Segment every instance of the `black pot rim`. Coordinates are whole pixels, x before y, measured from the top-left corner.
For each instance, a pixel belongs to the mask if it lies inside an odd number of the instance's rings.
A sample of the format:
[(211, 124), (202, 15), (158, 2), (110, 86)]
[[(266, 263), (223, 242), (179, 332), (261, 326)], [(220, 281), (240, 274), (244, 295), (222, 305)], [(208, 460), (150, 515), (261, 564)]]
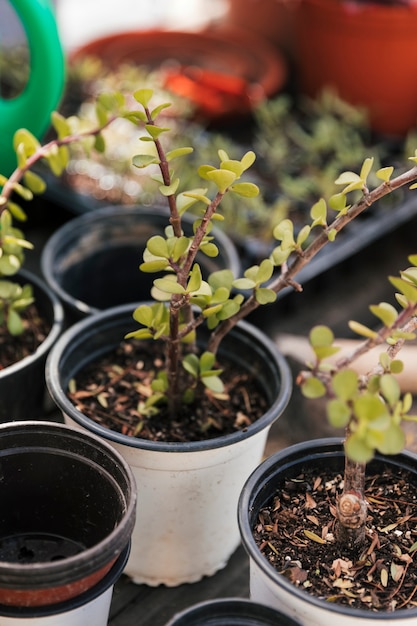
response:
[[(65, 436), (67, 441), (84, 447), (93, 446), (106, 456), (113, 467), (124, 476), (126, 487), (119, 485), (120, 490), (123, 491), (125, 502), (121, 511), (122, 516), (119, 523), (101, 540), (76, 555), (54, 562), (23, 564), (0, 561), (0, 588), (14, 590), (12, 589), (24, 590), (28, 589), (41, 590), (79, 580), (92, 573), (99, 571), (113, 560), (117, 558), (130, 540), (135, 522), (136, 510), (136, 483), (131, 468), (121, 455), (111, 444), (94, 434), (56, 422), (27, 420), (0, 424), (0, 446), (9, 445), (11, 450), (21, 450), (25, 452), (31, 448), (38, 449), (44, 453), (49, 448), (54, 454), (59, 449), (60, 437)], [(15, 441), (8, 444), (7, 437), (12, 436), (27, 435), (28, 430), (31, 434), (31, 444)], [(83, 449), (84, 463), (91, 466), (94, 461), (86, 456)], [(52, 436), (55, 440), (48, 445), (45, 439)], [(104, 467), (101, 471), (110, 475), (110, 470)], [(70, 450), (68, 454), (75, 457), (75, 453)], [(110, 478), (116, 485), (116, 477)]]
[(130, 539), (126, 546), (120, 554), (116, 561), (107, 574), (95, 585), (88, 590), (66, 601), (39, 607), (14, 607), (6, 605), (0, 605), (0, 617), (27, 618), (35, 618), (56, 615), (74, 610), (94, 600), (107, 591), (111, 586), (115, 584), (123, 572), (129, 556), (130, 550)]
[[(335, 614), (342, 614), (368, 620), (384, 620), (388, 622), (393, 619), (409, 619), (417, 616), (417, 608), (400, 610), (391, 613), (373, 612), (362, 609), (354, 609), (321, 600), (299, 589), (276, 571), (261, 554), (252, 534), (251, 524), (257, 512), (255, 508), (254, 501), (257, 494), (264, 490), (276, 473), (303, 461), (325, 456), (344, 456), (343, 443), (343, 438), (330, 437), (306, 441), (287, 447), (272, 455), (260, 464), (248, 478), (241, 492), (238, 504), (238, 522), (243, 546), (249, 557), (266, 576), (277, 586), (282, 588), (290, 594), (296, 596), (298, 601), (308, 605), (312, 605)], [(414, 466), (413, 470), (417, 473), (417, 455), (410, 451), (405, 450), (399, 454), (388, 457), (379, 454), (375, 454), (375, 460), (405, 466), (411, 471), (410, 465)]]
[[(38, 289), (44, 292), (50, 302), (52, 310), (52, 323), (50, 331), (47, 336), (34, 353), (28, 356), (0, 371), (0, 378), (5, 378), (13, 375), (24, 367), (31, 365), (33, 362), (47, 354), (62, 332), (64, 325), (64, 309), (58, 297), (44, 280), (35, 274), (25, 269), (21, 269), (16, 276), (24, 279), (24, 282), (30, 283)], [(8, 278), (12, 280), (16, 277), (12, 276)]]
[[(201, 626), (206, 623), (205, 618), (209, 618), (208, 625), (213, 626), (218, 623), (226, 624), (226, 619), (234, 618), (232, 623), (241, 626), (284, 626), (298, 626), (298, 622), (280, 612), (276, 609), (270, 607), (253, 601), (248, 598), (234, 597), (225, 597), (223, 598), (213, 599), (202, 601), (187, 608), (175, 614), (167, 624), (166, 626)], [(239, 622), (235, 621), (239, 618)]]
[(234, 331), (242, 331), (251, 335), (269, 352), (281, 375), (281, 384), (280, 393), (266, 412), (255, 422), (245, 429), (231, 434), (201, 441), (185, 442), (156, 442), (129, 436), (110, 430), (88, 418), (79, 411), (75, 407), (67, 397), (61, 385), (59, 373), (59, 365), (61, 357), (68, 345), (72, 344), (77, 336), (82, 332), (94, 327), (96, 323), (104, 322), (114, 316), (131, 316), (136, 306), (143, 303), (123, 305), (106, 310), (77, 322), (63, 333), (49, 354), (46, 365), (46, 383), (53, 400), (62, 411), (77, 423), (95, 434), (112, 442), (138, 449), (151, 450), (162, 452), (195, 452), (228, 446), (252, 436), (273, 423), (284, 410), (289, 401), (292, 390), (292, 379), (290, 370), (285, 358), (273, 342), (260, 330), (248, 322), (242, 321), (237, 324)]
[[(76, 239), (76, 232), (81, 232), (104, 219), (111, 218), (116, 215), (118, 217), (135, 215), (146, 216), (166, 216), (168, 225), (169, 212), (167, 208), (161, 205), (150, 206), (126, 205), (108, 205), (80, 215), (70, 220), (58, 228), (50, 237), (43, 248), (41, 255), (41, 269), (47, 283), (63, 302), (72, 307), (76, 307), (86, 315), (99, 313), (101, 309), (75, 299), (72, 295), (67, 292), (56, 279), (54, 270), (56, 255), (62, 245), (62, 240), (68, 237)], [(227, 235), (215, 226), (211, 232), (217, 242), (228, 257), (230, 268), (235, 276), (240, 275), (241, 265), (240, 259), (236, 249)], [(199, 217), (186, 214), (181, 217), (187, 223), (191, 225)]]

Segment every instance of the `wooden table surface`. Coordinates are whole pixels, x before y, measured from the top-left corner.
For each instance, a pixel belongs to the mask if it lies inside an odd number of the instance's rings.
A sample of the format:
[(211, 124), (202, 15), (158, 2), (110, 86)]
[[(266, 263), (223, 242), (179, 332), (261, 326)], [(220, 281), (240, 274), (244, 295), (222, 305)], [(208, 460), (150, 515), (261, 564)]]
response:
[[(273, 341), (278, 333), (292, 333), (306, 336), (310, 328), (317, 323), (325, 323), (331, 325), (337, 335), (343, 336), (347, 327), (347, 320), (352, 318), (365, 323), (369, 322), (368, 305), (390, 297), (392, 292), (386, 277), (390, 274), (396, 274), (407, 266), (407, 255), (417, 252), (417, 218), (413, 218), (410, 222), (391, 232), (351, 258), (309, 282), (305, 287), (304, 294), (290, 295), (269, 310), (265, 308), (260, 316), (256, 316), (249, 320), (265, 328)], [(197, 583), (171, 588), (134, 585), (124, 574), (115, 586), (109, 622), (109, 626), (164, 626), (175, 613), (197, 602), (220, 597), (248, 597), (249, 591), (248, 570), (248, 560), (243, 548), (239, 547), (230, 560), (226, 568), (216, 574)], [(265, 453), (267, 456), (288, 445), (304, 440), (334, 434), (326, 424), (320, 404), (313, 405), (304, 400), (295, 387), (289, 406), (279, 420), (272, 426)], [(26, 267), (39, 273), (39, 255), (44, 241), (60, 224), (73, 216), (45, 204), (36, 209), (38, 216), (30, 210), (30, 220), (23, 230), (35, 245), (35, 252), (28, 252)], [(407, 447), (414, 449), (415, 434), (414, 429), (410, 429)], [(295, 375), (301, 365), (296, 359), (290, 358)]]

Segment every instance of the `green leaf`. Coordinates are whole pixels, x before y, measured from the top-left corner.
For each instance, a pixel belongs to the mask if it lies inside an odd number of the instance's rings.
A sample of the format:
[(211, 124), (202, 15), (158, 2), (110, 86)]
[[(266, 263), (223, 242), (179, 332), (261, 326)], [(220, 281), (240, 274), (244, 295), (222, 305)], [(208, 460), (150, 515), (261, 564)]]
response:
[(236, 183), (231, 186), (231, 191), (242, 197), (251, 198), (255, 197), (259, 195), (259, 187), (253, 183), (247, 182), (243, 182), (241, 183)]
[(327, 225), (327, 208), (325, 200), (322, 198), (313, 205), (310, 211), (310, 215), (313, 220), (312, 228), (317, 225), (325, 226)]
[(133, 318), (139, 323), (143, 324), (143, 325), (148, 327), (152, 325), (154, 314), (153, 316), (153, 311), (151, 306), (147, 305), (141, 305), (136, 308), (133, 314)]
[(162, 111), (171, 106), (171, 103), (169, 102), (165, 102), (167, 103), (163, 103), (154, 108), (151, 112), (151, 116), (154, 120)]
[(236, 160), (231, 159), (227, 159), (223, 161), (222, 160), (220, 165), (220, 169), (225, 169), (231, 171), (234, 175), (235, 173), (236, 178), (240, 178), (240, 177), (243, 172), (243, 168), (241, 162)]
[(349, 328), (354, 332), (358, 334), (367, 338), (373, 339), (377, 336), (377, 332), (376, 332), (369, 328), (355, 321), (349, 321), (348, 324)]
[(256, 284), (253, 280), (246, 278), (239, 278), (235, 280), (234, 279), (233, 286), (237, 289), (243, 289), (241, 290), (254, 289), (256, 285)]
[(413, 304), (417, 304), (417, 288), (408, 282), (400, 278), (396, 277), (389, 277), (389, 280), (393, 286), (405, 296), (409, 302)]
[(153, 90), (151, 89), (140, 89), (135, 91), (133, 95), (136, 101), (140, 104), (145, 108), (147, 108), (150, 101), (153, 95)]
[(327, 346), (331, 346), (334, 339), (334, 335), (330, 328), (326, 326), (322, 325), (317, 325), (311, 329), (309, 336), (309, 341), (313, 348)]
[(373, 459), (374, 453), (374, 449), (367, 444), (357, 433), (354, 433), (348, 437), (348, 438), (345, 442), (345, 452), (348, 457), (353, 461), (359, 463), (367, 463)]
[(194, 378), (198, 379), (200, 370), (199, 365), (199, 360), (196, 354), (187, 354), (182, 361), (182, 365), (187, 372), (191, 374)]
[(19, 145), (23, 147), (24, 153), (27, 158), (31, 156), (40, 148), (40, 144), (36, 137), (28, 130), (23, 128), (17, 130), (14, 135), (13, 140), (13, 147), (16, 152), (18, 149)]
[(208, 279), (210, 285), (214, 291), (220, 288), (225, 287), (230, 291), (233, 283), (234, 278), (232, 270), (228, 269), (222, 269), (224, 270), (219, 270), (212, 272)]
[(217, 376), (206, 376), (208, 377), (203, 377), (202, 380), (203, 384), (214, 393), (223, 393), (224, 389), (224, 385), (220, 378)]
[(151, 137), (154, 141), (158, 139), (160, 135), (166, 132), (170, 131), (170, 129), (168, 128), (159, 127), (153, 124), (146, 124), (145, 127), (147, 131)]
[(249, 151), (245, 153), (246, 154), (242, 157), (241, 161), (244, 171), (245, 171), (251, 167), (255, 161), (256, 160), (256, 156), (255, 152), (251, 151)]
[(332, 386), (334, 391), (336, 395), (340, 400), (347, 401), (353, 399), (357, 395), (358, 389), (358, 376), (355, 371), (350, 369), (340, 371), (335, 374), (332, 380)]
[(313, 399), (325, 396), (326, 390), (325, 385), (318, 378), (314, 377), (310, 377), (302, 384), (301, 389), (302, 393), (306, 398)]
[(396, 378), (390, 374), (385, 374), (380, 377), (380, 387), (383, 395), (391, 406), (393, 406), (398, 402), (400, 398), (401, 392), (400, 386)]
[(168, 259), (170, 255), (169, 253), (167, 241), (163, 237), (159, 235), (155, 235), (150, 238), (147, 243), (147, 248), (154, 256), (161, 257)]
[(394, 167), (390, 166), (386, 166), (388, 167), (384, 167), (377, 170), (376, 175), (377, 177), (387, 183), (388, 183), (394, 170)]
[(201, 355), (200, 360), (200, 368), (202, 372), (211, 370), (215, 363), (216, 358), (213, 352), (206, 351)]
[(189, 147), (182, 147), (184, 148), (179, 148), (171, 150), (166, 153), (166, 159), (168, 162), (176, 158), (178, 158), (189, 154), (193, 152), (193, 148)]
[(347, 404), (343, 400), (337, 399), (332, 399), (327, 403), (326, 407), (327, 417), (330, 424), (335, 428), (342, 428), (346, 427), (349, 422), (351, 416), (349, 408)]
[(369, 157), (364, 160), (364, 161), (361, 168), (360, 177), (365, 183), (372, 169), (373, 164), (374, 160), (373, 157)]
[(21, 207), (17, 204), (13, 202), (9, 201), (8, 205), (8, 209), (13, 218), (20, 221), (26, 221), (27, 217), (26, 214)]
[(185, 290), (177, 281), (176, 276), (166, 276), (166, 277), (155, 279), (154, 284), (156, 288), (164, 292), (171, 294), (184, 294)]
[(142, 154), (140, 155), (135, 155), (132, 160), (132, 163), (135, 167), (140, 168), (144, 168), (150, 165), (151, 164), (157, 164), (160, 160), (155, 156), (147, 154)]
[(12, 309), (10, 309), (7, 318), (7, 326), (8, 330), (12, 336), (17, 336), (23, 333), (24, 327), (22, 320), (19, 314)]
[(236, 175), (228, 170), (214, 169), (211, 171), (207, 172), (207, 178), (215, 183), (220, 193), (226, 192), (227, 188), (231, 186), (236, 179)]
[(154, 273), (162, 271), (166, 269), (170, 265), (166, 259), (158, 259), (160, 260), (147, 261), (143, 263), (139, 266), (140, 271), (147, 273)]
[(205, 243), (204, 240), (200, 246), (200, 250), (207, 256), (211, 258), (213, 258), (217, 257), (219, 253), (219, 249), (218, 248), (214, 243), (209, 242)]
[(396, 309), (390, 303), (382, 302), (377, 305), (372, 305), (369, 307), (371, 312), (377, 317), (381, 320), (385, 327), (391, 327), (396, 320), (398, 315)]
[(399, 454), (404, 449), (406, 442), (405, 438), (405, 434), (402, 428), (398, 424), (391, 423), (389, 427), (383, 434), (383, 438), (382, 442), (378, 446), (378, 450), (383, 454), (390, 455)]
[(197, 262), (193, 267), (191, 271), (190, 277), (187, 286), (187, 292), (194, 292), (198, 291), (201, 287), (202, 283), (202, 275), (201, 270)]
[(35, 194), (40, 194), (44, 192), (46, 188), (46, 184), (42, 178), (36, 174), (30, 171), (26, 171), (24, 175), (23, 179), (26, 186)]
[(364, 393), (356, 398), (354, 402), (354, 412), (359, 420), (370, 421), (378, 419), (382, 416), (387, 415), (387, 409), (383, 401), (379, 397), (369, 393)]
[(215, 167), (208, 165), (202, 165), (198, 168), (198, 172), (199, 176), (205, 180), (210, 180), (209, 175), (211, 172), (215, 171)]
[(58, 112), (54, 110), (51, 114), (51, 123), (56, 132), (59, 139), (61, 139), (71, 134), (71, 128), (68, 122), (65, 117)]
[(255, 296), (256, 300), (260, 305), (264, 305), (269, 304), (275, 302), (277, 295), (273, 290), (266, 288), (257, 288), (255, 291)]
[(175, 194), (178, 188), (180, 180), (177, 177), (169, 186), (165, 185), (163, 185), (159, 186), (159, 190), (162, 195), (166, 197), (170, 196)]

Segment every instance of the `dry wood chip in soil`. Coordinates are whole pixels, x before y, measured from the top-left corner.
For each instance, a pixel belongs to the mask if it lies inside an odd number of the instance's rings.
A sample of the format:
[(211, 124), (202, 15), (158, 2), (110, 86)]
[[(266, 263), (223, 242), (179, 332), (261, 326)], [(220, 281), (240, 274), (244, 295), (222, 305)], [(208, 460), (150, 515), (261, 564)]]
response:
[(344, 552), (335, 540), (335, 515), (334, 504), (337, 494), (341, 494), (343, 477), (339, 474), (330, 476), (319, 470), (312, 471), (308, 469), (298, 476), (288, 478), (270, 503), (260, 511), (256, 524), (253, 530), (255, 539), (260, 549), (271, 565), (295, 585), (311, 594), (331, 602), (347, 606), (374, 611), (393, 611), (417, 606), (417, 568), (415, 563), (417, 551), (417, 483), (404, 469), (395, 474), (388, 469), (381, 474), (368, 476), (366, 482), (366, 496), (369, 506), (367, 522), (367, 544), (360, 554), (353, 555)]
[(78, 410), (93, 420), (110, 429), (126, 435), (157, 441), (197, 441), (221, 436), (247, 428), (250, 424), (263, 415), (268, 407), (267, 402), (253, 375), (229, 363), (222, 362), (223, 371), (222, 378), (226, 388), (226, 398), (222, 400), (207, 392), (200, 395), (194, 404), (182, 406), (180, 420), (170, 419), (163, 407), (156, 415), (148, 416), (141, 410), (141, 406), (151, 394), (150, 385), (151, 381), (162, 364), (162, 355), (155, 356), (155, 343), (140, 342), (140, 352), (135, 341), (121, 342), (119, 347), (98, 361), (91, 363), (77, 374), (71, 385), (68, 395)]

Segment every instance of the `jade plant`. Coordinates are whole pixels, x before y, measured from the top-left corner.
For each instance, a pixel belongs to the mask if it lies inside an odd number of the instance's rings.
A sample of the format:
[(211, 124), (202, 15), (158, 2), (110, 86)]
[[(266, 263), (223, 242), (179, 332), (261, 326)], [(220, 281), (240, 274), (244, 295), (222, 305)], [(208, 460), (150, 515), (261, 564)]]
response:
[[(409, 414), (413, 407), (413, 396), (408, 392), (403, 395), (396, 376), (403, 370), (404, 365), (398, 354), (405, 342), (416, 338), (417, 318), (417, 254), (409, 257), (411, 266), (396, 276), (388, 278), (397, 291), (395, 296), (399, 306), (399, 310), (390, 303), (382, 302), (370, 306), (370, 310), (381, 326), (379, 331), (354, 321), (349, 322), (349, 328), (365, 339), (350, 354), (335, 358), (340, 349), (330, 328), (326, 326), (315, 326), (310, 333), (310, 343), (315, 358), (309, 363), (310, 369), (299, 374), (298, 381), (304, 395), (309, 398), (325, 397), (327, 417), (332, 427), (345, 429), (345, 465), (343, 491), (336, 503), (336, 510), (338, 538), (344, 545), (359, 549), (364, 545), (368, 505), (365, 495), (365, 480), (367, 463), (372, 460), (376, 452), (384, 454), (398, 454), (405, 448), (405, 434), (402, 426), (405, 421), (417, 422), (417, 415)], [(355, 360), (374, 347), (386, 345), (386, 350), (381, 352), (379, 360), (368, 374), (360, 376), (354, 368)]]
[(33, 245), (25, 237), (22, 231), (16, 226), (15, 222), (24, 222), (27, 218), (22, 201), (27, 202), (33, 199), (34, 195), (43, 193), (46, 187), (43, 177), (31, 169), (39, 162), (44, 163), (54, 175), (61, 176), (69, 160), (68, 146), (76, 142), (89, 154), (93, 149), (99, 151), (104, 150), (103, 130), (117, 118), (101, 114), (103, 110), (99, 101), (96, 108), (97, 114), (95, 126), (88, 129), (79, 130), (80, 121), (75, 118), (65, 119), (59, 112), (54, 112), (51, 117), (52, 125), (56, 132), (57, 137), (42, 145), (34, 135), (25, 129), (19, 129), (14, 136), (14, 147), (17, 158), (16, 168), (8, 178), (0, 173), (0, 327), (5, 326), (11, 335), (16, 336), (22, 334), (25, 328), (22, 315), (34, 301), (31, 284), (22, 285), (13, 279), (24, 263), (26, 251), (32, 249)]
[[(146, 272), (166, 272), (163, 276), (155, 279), (152, 294), (155, 303), (140, 305), (133, 314), (141, 328), (130, 333), (128, 338), (153, 339), (164, 342), (166, 361), (165, 369), (152, 383), (153, 392), (142, 406), (143, 413), (155, 411), (162, 404), (168, 405), (168, 413), (173, 417), (182, 404), (193, 399), (191, 388), (200, 383), (214, 393), (222, 394), (221, 372), (216, 363), (216, 353), (222, 339), (236, 324), (259, 306), (275, 302), (278, 292), (290, 286), (301, 292), (302, 288), (295, 280), (296, 275), (326, 245), (331, 243), (345, 226), (376, 201), (399, 187), (412, 183), (417, 177), (417, 166), (395, 177), (392, 167), (379, 168), (376, 174), (381, 183), (370, 191), (367, 181), (372, 172), (373, 158), (365, 159), (360, 173), (344, 172), (335, 182), (343, 188), (327, 202), (321, 198), (311, 209), (311, 221), (296, 233), (292, 221), (285, 218), (274, 227), (273, 234), (278, 243), (269, 257), (247, 269), (242, 277), (234, 277), (228, 269), (216, 272), (204, 280), (195, 256), (199, 250), (207, 255), (216, 255), (217, 249), (210, 233), (214, 220), (222, 219), (221, 202), (227, 193), (254, 198), (259, 190), (253, 183), (242, 181), (241, 177), (255, 161), (255, 154), (249, 150), (240, 160), (230, 159), (225, 150), (219, 150), (219, 165), (201, 165), (197, 171), (206, 186), (177, 193), (181, 176), (175, 172), (175, 165), (192, 151), (191, 147), (179, 148), (165, 153), (162, 139), (170, 129), (158, 122), (168, 104), (152, 105), (153, 92), (149, 89), (140, 89), (133, 95), (142, 108), (129, 116), (145, 130), (140, 138), (146, 148), (132, 160), (137, 168), (156, 167), (153, 177), (158, 181), (160, 193), (166, 198), (170, 212), (170, 223), (164, 236), (153, 236), (148, 242), (140, 270)], [(195, 342), (197, 330), (205, 322), (211, 332), (204, 354), (197, 356), (195, 351), (182, 352), (183, 344)], [(201, 215), (196, 219), (194, 236), (184, 237), (181, 225), (181, 216), (194, 205), (199, 205)], [(182, 386), (184, 378), (180, 374), (182, 366), (196, 382)], [(349, 198), (359, 192), (360, 197), (350, 205)], [(328, 213), (334, 210), (335, 218), (328, 223)], [(210, 186), (214, 188), (212, 195), (207, 194)], [(410, 158), (417, 161), (416, 154)]]

